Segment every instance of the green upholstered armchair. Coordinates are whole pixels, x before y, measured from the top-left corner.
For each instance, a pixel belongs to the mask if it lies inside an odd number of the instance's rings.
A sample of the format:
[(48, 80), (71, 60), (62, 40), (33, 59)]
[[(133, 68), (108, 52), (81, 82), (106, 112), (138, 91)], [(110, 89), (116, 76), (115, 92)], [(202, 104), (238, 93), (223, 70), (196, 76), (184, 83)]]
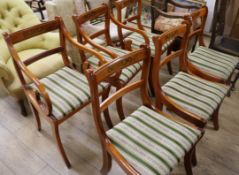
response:
[[(25, 96), (21, 87), (20, 79), (19, 80), (11, 57), (6, 44), (2, 35), (5, 31), (11, 33), (40, 23), (40, 21), (35, 15), (27, 4), (22, 0), (0, 0), (0, 78), (1, 84), (5, 87), (0, 87), (1, 92), (4, 88), (8, 91), (9, 95), (14, 96), (19, 103), (22, 111), (21, 111), (23, 115), (27, 115), (24, 104)], [(59, 35), (54, 33), (48, 33), (37, 37), (33, 38), (19, 44), (16, 49), (18, 53), (23, 60), (28, 58), (32, 56), (59, 45)], [(53, 55), (47, 58), (48, 59), (41, 60), (33, 64), (29, 67), (39, 78), (44, 77), (53, 72), (59, 69), (63, 66), (63, 60)]]

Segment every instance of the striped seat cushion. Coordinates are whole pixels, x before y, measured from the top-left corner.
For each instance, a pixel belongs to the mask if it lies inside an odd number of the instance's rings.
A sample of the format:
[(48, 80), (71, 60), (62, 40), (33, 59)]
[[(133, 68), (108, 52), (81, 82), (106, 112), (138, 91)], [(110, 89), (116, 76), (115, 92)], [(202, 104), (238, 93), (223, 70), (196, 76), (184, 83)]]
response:
[(228, 90), (228, 87), (224, 85), (218, 84), (213, 83), (203, 79), (187, 74), (183, 72), (180, 72), (162, 87), (163, 92), (173, 100), (179, 105), (189, 111), (207, 120), (209, 120), (214, 111), (222, 101), (226, 95)]
[[(122, 82), (126, 83), (141, 69), (142, 65), (142, 63), (141, 62), (133, 65), (126, 67), (128, 68), (123, 69), (121, 74), (119, 78)], [(124, 55), (128, 53), (129, 53), (129, 51), (114, 47), (108, 46), (106, 48), (111, 51), (119, 55), (120, 56)], [(88, 57), (88, 61), (94, 68), (98, 67), (99, 63), (98, 59), (93, 56), (89, 58)], [(107, 60), (111, 60), (111, 57), (103, 52), (100, 52), (104, 57)]]
[[(52, 74), (51, 74), (46, 77), (41, 79), (40, 81), (44, 84), (49, 95), (50, 99), (52, 103), (52, 114), (56, 119), (60, 119), (62, 118), (67, 114), (71, 112), (79, 107), (83, 104), (89, 102), (91, 99), (90, 91), (87, 79), (84, 75), (78, 72), (67, 67), (65, 67), (61, 69)], [(103, 83), (98, 86), (99, 90), (99, 92), (102, 92), (108, 85), (105, 83)]]
[[(132, 48), (139, 48), (140, 46), (141, 45), (145, 43), (145, 41), (143, 37), (137, 33), (134, 33), (130, 35), (126, 38), (132, 40), (133, 44), (132, 42)], [(146, 32), (146, 33), (149, 38), (150, 42), (151, 56), (154, 57), (155, 53), (155, 48), (153, 40), (152, 41), (153, 36), (157, 35), (150, 32)], [(172, 43), (175, 40), (170, 40), (164, 44), (162, 50), (164, 53)]]
[(182, 125), (175, 122), (144, 106), (141, 106), (127, 118), (106, 133), (112, 143), (117, 149), (124, 157), (140, 174), (145, 175), (165, 175), (170, 173), (171, 171), (179, 162), (192, 147), (198, 140), (202, 133), (198, 130), (185, 125)]
[(189, 55), (189, 61), (196, 66), (205, 71), (217, 77), (222, 78), (226, 80), (230, 77), (231, 74), (234, 70), (239, 61), (238, 57), (233, 56), (217, 51), (204, 47), (198, 47), (194, 52)]

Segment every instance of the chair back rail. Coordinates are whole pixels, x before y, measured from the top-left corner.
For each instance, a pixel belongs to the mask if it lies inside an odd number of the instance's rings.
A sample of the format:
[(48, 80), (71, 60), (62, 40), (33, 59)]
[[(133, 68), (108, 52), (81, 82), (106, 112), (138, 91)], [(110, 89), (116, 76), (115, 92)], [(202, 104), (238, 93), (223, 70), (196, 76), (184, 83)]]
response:
[[(4, 38), (6, 42), (11, 55), (12, 56), (14, 65), (20, 80), (23, 88), (31, 102), (37, 110), (42, 110), (47, 116), (51, 115), (52, 110), (52, 106), (51, 101), (47, 92), (44, 84), (42, 84), (38, 78), (29, 70), (28, 66), (48, 56), (58, 53), (60, 53), (65, 66), (72, 67), (66, 51), (66, 44), (65, 46), (66, 39), (73, 44), (80, 50), (83, 50), (92, 54), (96, 56), (100, 60), (104, 61), (104, 58), (99, 53), (80, 44), (73, 40), (73, 39), (67, 31), (61, 18), (56, 16), (56, 19), (51, 21), (36, 25), (26, 29), (21, 30), (11, 34), (4, 33)], [(55, 30), (59, 31), (60, 46), (55, 48), (44, 51), (29, 58), (22, 60), (18, 54), (14, 46), (29, 39)], [(28, 84), (26, 80), (26, 76), (30, 79), (36, 87), (38, 89), (32, 89)], [(41, 96), (41, 99), (38, 97)]]
[[(176, 58), (179, 58), (179, 68), (180, 70), (188, 73), (188, 63), (186, 59), (185, 60), (185, 55), (187, 52), (186, 41), (187, 43), (187, 37), (189, 33), (191, 25), (186, 23), (179, 26), (166, 32), (159, 36), (154, 36), (153, 39), (155, 45), (155, 49), (156, 51), (155, 56), (153, 60), (153, 69), (151, 75), (150, 75), (153, 81), (153, 86), (155, 94), (155, 104), (156, 108), (160, 109), (161, 110), (164, 103), (167, 107), (168, 107), (178, 115), (187, 120), (193, 123), (197, 126), (204, 127), (206, 123), (207, 122), (200, 117), (186, 110), (177, 104), (162, 91), (160, 80), (160, 71), (165, 64), (172, 60)], [(163, 56), (162, 47), (167, 41), (174, 39), (178, 38), (176, 37), (180, 37), (182, 38), (179, 49), (177, 51), (173, 52), (166, 56)]]
[[(147, 87), (148, 69), (150, 58), (150, 51), (147, 46), (143, 46), (138, 50), (130, 53), (120, 57), (118, 57), (103, 65), (96, 70), (88, 69), (86, 71), (86, 75), (88, 79), (90, 87), (92, 98), (93, 112), (96, 123), (98, 130), (101, 134), (101, 135), (105, 136), (105, 132), (101, 118), (101, 114), (107, 107), (120, 98), (130, 92), (136, 89), (141, 89), (141, 95), (143, 104), (147, 106), (151, 106), (149, 98), (147, 94)], [(96, 88), (98, 84), (106, 81), (110, 78), (115, 78), (116, 82), (118, 79), (118, 72), (127, 67), (136, 63), (143, 61), (142, 74), (140, 80), (137, 80), (132, 83), (128, 83), (128, 84), (112, 93), (109, 97), (104, 100), (105, 101), (100, 102), (98, 89)]]

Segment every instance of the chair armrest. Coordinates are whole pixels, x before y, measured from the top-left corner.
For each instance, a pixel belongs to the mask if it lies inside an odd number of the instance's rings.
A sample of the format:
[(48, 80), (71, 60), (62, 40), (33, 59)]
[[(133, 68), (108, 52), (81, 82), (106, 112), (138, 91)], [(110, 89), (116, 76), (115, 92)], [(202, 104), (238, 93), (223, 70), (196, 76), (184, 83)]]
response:
[[(99, 53), (98, 52), (83, 45), (75, 41), (67, 31), (65, 27), (65, 26), (62, 27), (62, 28), (64, 36), (65, 36), (67, 40), (77, 48), (80, 50), (85, 51), (83, 52), (87, 52), (92, 55), (94, 55), (98, 60), (99, 58), (100, 64), (104, 64), (107, 63), (107, 62), (103, 56)], [(63, 22), (61, 25), (64, 25)]]
[(111, 13), (110, 15), (111, 19), (117, 26), (130, 31), (135, 32), (142, 36), (144, 38), (145, 42), (145, 43), (148, 47), (150, 43), (150, 41), (148, 37), (145, 32), (146, 31), (141, 30), (131, 27), (128, 26), (123, 24), (124, 23), (120, 23), (118, 20), (117, 21)]
[(9, 84), (13, 81), (13, 75), (12, 73), (4, 62), (0, 60), (0, 79), (2, 79), (4, 83), (8, 85)]
[(184, 3), (180, 3), (173, 0), (170, 0), (169, 3), (177, 7), (188, 9), (198, 9), (201, 7), (196, 5), (191, 5)]
[(167, 18), (173, 18), (184, 19), (185, 14), (183, 15), (178, 15), (165, 12), (161, 10), (155, 6), (151, 5), (153, 6), (151, 6), (154, 11), (155, 11), (160, 15)]

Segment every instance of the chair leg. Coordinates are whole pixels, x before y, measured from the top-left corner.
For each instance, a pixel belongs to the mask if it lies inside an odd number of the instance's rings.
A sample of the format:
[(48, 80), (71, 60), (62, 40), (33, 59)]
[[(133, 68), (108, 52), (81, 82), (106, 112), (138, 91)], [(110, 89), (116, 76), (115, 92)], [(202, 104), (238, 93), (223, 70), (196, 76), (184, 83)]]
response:
[(22, 99), (18, 101), (19, 107), (20, 105), (21, 113), (24, 117), (25, 117), (29, 116), (28, 115), (25, 103), (25, 101), (26, 100)]
[(36, 120), (36, 124), (38, 131), (41, 131), (41, 122), (38, 111), (37, 111), (33, 105), (31, 104), (30, 103), (31, 110), (32, 108), (33, 115), (34, 115)]
[[(108, 107), (104, 112), (103, 110), (105, 120), (108, 127), (110, 130), (113, 126), (113, 124), (110, 117), (109, 111)], [(108, 98), (110, 90), (110, 88), (108, 88), (102, 95), (102, 101), (103, 101)]]
[[(238, 72), (235, 78), (231, 83), (232, 83), (231, 86), (231, 90), (234, 90), (235, 88), (236, 83), (239, 78), (239, 72)], [(239, 67), (239, 65), (237, 66)], [(239, 68), (238, 68), (238, 69), (239, 69)]]
[(53, 133), (55, 138), (56, 143), (59, 151), (65, 163), (68, 168), (71, 168), (71, 165), (67, 157), (61, 141), (59, 133), (59, 125), (54, 122), (51, 123)]
[(153, 85), (152, 71), (153, 69), (153, 58), (151, 58), (151, 60), (149, 72), (148, 82), (149, 88), (149, 95), (152, 97), (156, 96), (155, 95)]
[(168, 62), (167, 64), (167, 68), (170, 75), (173, 75), (172, 66), (171, 62)]
[(107, 175), (111, 168), (112, 164), (112, 160), (111, 156), (107, 151), (103, 150), (103, 165), (101, 169), (101, 174), (103, 175)]
[(214, 128), (217, 132), (219, 129), (219, 112), (220, 106), (219, 106), (214, 113), (212, 117)]
[(119, 98), (116, 102), (117, 111), (120, 119), (121, 121), (125, 119), (124, 110), (123, 112), (122, 98)]
[(196, 152), (196, 148), (193, 149), (192, 160), (192, 165), (195, 166), (197, 165), (197, 159)]
[(184, 160), (184, 164), (186, 172), (187, 175), (193, 175), (192, 166), (192, 157), (194, 148), (193, 148), (185, 155)]

